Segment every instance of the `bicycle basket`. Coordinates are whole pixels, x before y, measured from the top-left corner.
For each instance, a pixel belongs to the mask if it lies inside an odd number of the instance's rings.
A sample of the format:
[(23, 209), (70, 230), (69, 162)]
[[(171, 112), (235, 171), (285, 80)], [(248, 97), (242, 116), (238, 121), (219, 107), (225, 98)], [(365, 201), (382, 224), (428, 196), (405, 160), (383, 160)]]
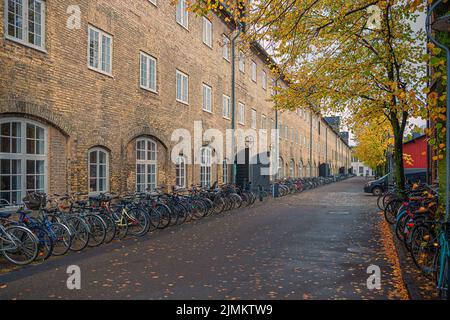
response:
[(29, 210), (38, 210), (46, 206), (46, 194), (30, 193), (23, 200), (24, 203)]

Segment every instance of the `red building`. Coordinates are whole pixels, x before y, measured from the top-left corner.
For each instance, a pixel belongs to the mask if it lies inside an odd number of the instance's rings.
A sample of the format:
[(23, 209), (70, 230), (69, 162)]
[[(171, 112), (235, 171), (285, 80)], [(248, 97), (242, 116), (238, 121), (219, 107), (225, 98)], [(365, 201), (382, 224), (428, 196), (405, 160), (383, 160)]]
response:
[(427, 138), (425, 135), (421, 135), (414, 138), (404, 143), (403, 148), (403, 153), (410, 156), (411, 161), (404, 160), (405, 176), (410, 180), (415, 180), (419, 179), (425, 182), (427, 174), (427, 165), (428, 161), (427, 154)]

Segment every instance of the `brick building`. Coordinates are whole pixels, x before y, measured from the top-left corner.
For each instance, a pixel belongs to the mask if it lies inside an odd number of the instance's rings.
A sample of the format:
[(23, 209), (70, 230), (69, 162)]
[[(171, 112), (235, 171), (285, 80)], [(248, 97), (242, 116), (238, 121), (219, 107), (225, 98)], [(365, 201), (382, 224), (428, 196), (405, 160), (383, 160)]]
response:
[[(0, 159), (1, 198), (11, 201), (19, 200), (26, 191), (38, 190), (50, 193), (140, 190), (162, 184), (168, 185), (230, 181), (230, 160), (211, 165), (208, 161), (211, 157), (211, 149), (203, 148), (200, 155), (192, 150), (179, 158), (200, 157), (206, 163), (187, 165), (181, 159), (178, 164), (171, 162), (171, 151), (175, 142), (170, 140), (174, 129), (183, 128), (193, 132), (194, 121), (201, 121), (204, 129), (217, 128), (223, 131), (231, 126), (231, 41), (236, 32), (233, 26), (217, 16), (199, 17), (185, 11), (185, 0), (176, 7), (163, 0), (98, 1), (94, 0), (1, 0), (0, 13), (4, 20), (0, 27)], [(320, 163), (328, 162), (333, 174), (350, 167), (350, 151), (344, 139), (318, 115), (300, 109), (295, 112), (279, 110), (281, 176), (317, 176)], [(253, 45), (248, 49), (238, 49), (236, 53), (236, 128), (275, 128), (275, 113), (271, 100), (273, 79), (267, 63), (267, 53), (259, 46)]]

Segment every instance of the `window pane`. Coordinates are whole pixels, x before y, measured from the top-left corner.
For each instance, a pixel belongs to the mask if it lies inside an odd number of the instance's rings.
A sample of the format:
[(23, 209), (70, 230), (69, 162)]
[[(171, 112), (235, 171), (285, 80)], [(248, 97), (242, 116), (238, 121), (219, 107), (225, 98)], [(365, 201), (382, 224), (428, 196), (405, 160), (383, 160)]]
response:
[(89, 40), (89, 52), (90, 56), (89, 57), (90, 66), (96, 68), (98, 68), (98, 40), (99, 34), (96, 30), (90, 29)]
[(28, 124), (26, 126), (26, 135), (27, 139), (35, 139), (36, 137), (36, 127), (34, 125)]
[(151, 59), (149, 61), (149, 87), (154, 90), (156, 90), (156, 61)]
[(147, 77), (147, 58), (143, 55), (141, 53), (141, 86), (146, 87), (148, 86)]
[(35, 140), (31, 140), (27, 139), (26, 142), (26, 150), (27, 154), (34, 154), (36, 153), (35, 146)]
[(97, 176), (97, 165), (93, 164), (95, 165), (90, 165), (90, 177), (92, 178), (96, 178)]
[(97, 151), (91, 151), (90, 154), (90, 158), (89, 160), (91, 164), (93, 164), (97, 163)]

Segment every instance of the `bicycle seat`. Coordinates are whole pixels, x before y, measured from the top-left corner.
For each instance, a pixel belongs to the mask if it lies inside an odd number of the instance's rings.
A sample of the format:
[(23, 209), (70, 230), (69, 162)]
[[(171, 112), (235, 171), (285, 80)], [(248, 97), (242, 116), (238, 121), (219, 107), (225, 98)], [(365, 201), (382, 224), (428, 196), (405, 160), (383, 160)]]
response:
[(9, 218), (12, 214), (11, 212), (0, 212), (0, 219), (5, 219)]

